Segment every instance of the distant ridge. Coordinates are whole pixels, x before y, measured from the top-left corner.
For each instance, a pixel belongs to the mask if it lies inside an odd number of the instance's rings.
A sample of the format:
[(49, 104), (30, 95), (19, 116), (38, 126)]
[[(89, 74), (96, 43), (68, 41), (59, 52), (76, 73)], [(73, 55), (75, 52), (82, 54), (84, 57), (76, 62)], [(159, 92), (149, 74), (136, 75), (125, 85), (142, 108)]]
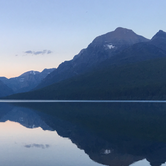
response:
[(12, 93), (17, 93), (26, 92), (31, 90), (37, 86), (40, 82), (43, 79), (54, 70), (54, 68), (52, 69), (45, 69), (41, 72), (37, 71), (32, 71), (34, 70), (28, 71), (26, 72), (17, 77), (15, 77), (8, 79), (4, 77), (0, 77), (0, 80), (7, 86), (12, 90)]

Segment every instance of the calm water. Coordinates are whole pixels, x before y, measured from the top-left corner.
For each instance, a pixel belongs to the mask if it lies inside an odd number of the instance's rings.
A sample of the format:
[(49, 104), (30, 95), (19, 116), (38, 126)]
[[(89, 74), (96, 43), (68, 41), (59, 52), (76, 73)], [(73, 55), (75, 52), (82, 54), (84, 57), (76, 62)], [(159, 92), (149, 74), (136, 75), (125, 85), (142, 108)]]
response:
[(102, 165), (119, 166), (166, 166), (166, 102), (117, 102), (74, 102), (47, 102), (29, 102), (8, 104), (6, 100), (6, 103), (0, 102), (0, 145), (1, 153), (0, 157), (1, 165), (6, 166), (43, 166), (47, 165), (52, 166), (73, 166), (77, 165), (82, 166), (98, 166)]

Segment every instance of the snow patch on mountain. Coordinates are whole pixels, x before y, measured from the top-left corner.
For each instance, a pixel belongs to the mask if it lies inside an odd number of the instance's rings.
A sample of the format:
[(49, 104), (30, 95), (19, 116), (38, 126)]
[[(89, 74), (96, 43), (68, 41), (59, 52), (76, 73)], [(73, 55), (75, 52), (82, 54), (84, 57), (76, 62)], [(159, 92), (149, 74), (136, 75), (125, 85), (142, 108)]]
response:
[(108, 49), (114, 49), (115, 47), (115, 46), (111, 44), (107, 44)]
[(34, 71), (30, 71), (30, 75), (31, 74), (35, 75), (40, 72)]

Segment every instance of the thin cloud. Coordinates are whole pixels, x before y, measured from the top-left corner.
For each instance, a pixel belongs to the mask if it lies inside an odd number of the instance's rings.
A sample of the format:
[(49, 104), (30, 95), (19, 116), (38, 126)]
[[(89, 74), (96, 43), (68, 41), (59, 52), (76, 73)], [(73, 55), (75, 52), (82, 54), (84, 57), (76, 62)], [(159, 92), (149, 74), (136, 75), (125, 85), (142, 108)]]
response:
[(47, 54), (51, 54), (52, 52), (53, 51), (47, 50)]
[(45, 144), (28, 144), (23, 147), (30, 148), (34, 148), (32, 147), (39, 148), (45, 149), (50, 147), (50, 145), (48, 144), (43, 145)]
[(53, 52), (50, 50), (36, 51), (29, 50), (24, 52), (26, 54), (36, 55), (40, 55), (51, 54)]
[(24, 52), (27, 54), (33, 54), (33, 51), (29, 50)]
[(35, 55), (44, 54), (46, 53), (43, 51), (37, 51), (32, 53)]

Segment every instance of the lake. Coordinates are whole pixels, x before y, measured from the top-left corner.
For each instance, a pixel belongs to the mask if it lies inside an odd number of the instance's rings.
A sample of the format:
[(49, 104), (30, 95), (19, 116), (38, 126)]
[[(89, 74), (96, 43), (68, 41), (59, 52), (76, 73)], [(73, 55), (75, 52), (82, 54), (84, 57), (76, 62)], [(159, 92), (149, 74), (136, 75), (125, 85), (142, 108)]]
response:
[(0, 157), (1, 165), (6, 166), (43, 166), (47, 165), (52, 166), (73, 166), (77, 165), (82, 166), (100, 166), (104, 165), (115, 166), (166, 166), (166, 101), (160, 101), (91, 101), (23, 101), (4, 101), (0, 100), (0, 145), (1, 153)]

